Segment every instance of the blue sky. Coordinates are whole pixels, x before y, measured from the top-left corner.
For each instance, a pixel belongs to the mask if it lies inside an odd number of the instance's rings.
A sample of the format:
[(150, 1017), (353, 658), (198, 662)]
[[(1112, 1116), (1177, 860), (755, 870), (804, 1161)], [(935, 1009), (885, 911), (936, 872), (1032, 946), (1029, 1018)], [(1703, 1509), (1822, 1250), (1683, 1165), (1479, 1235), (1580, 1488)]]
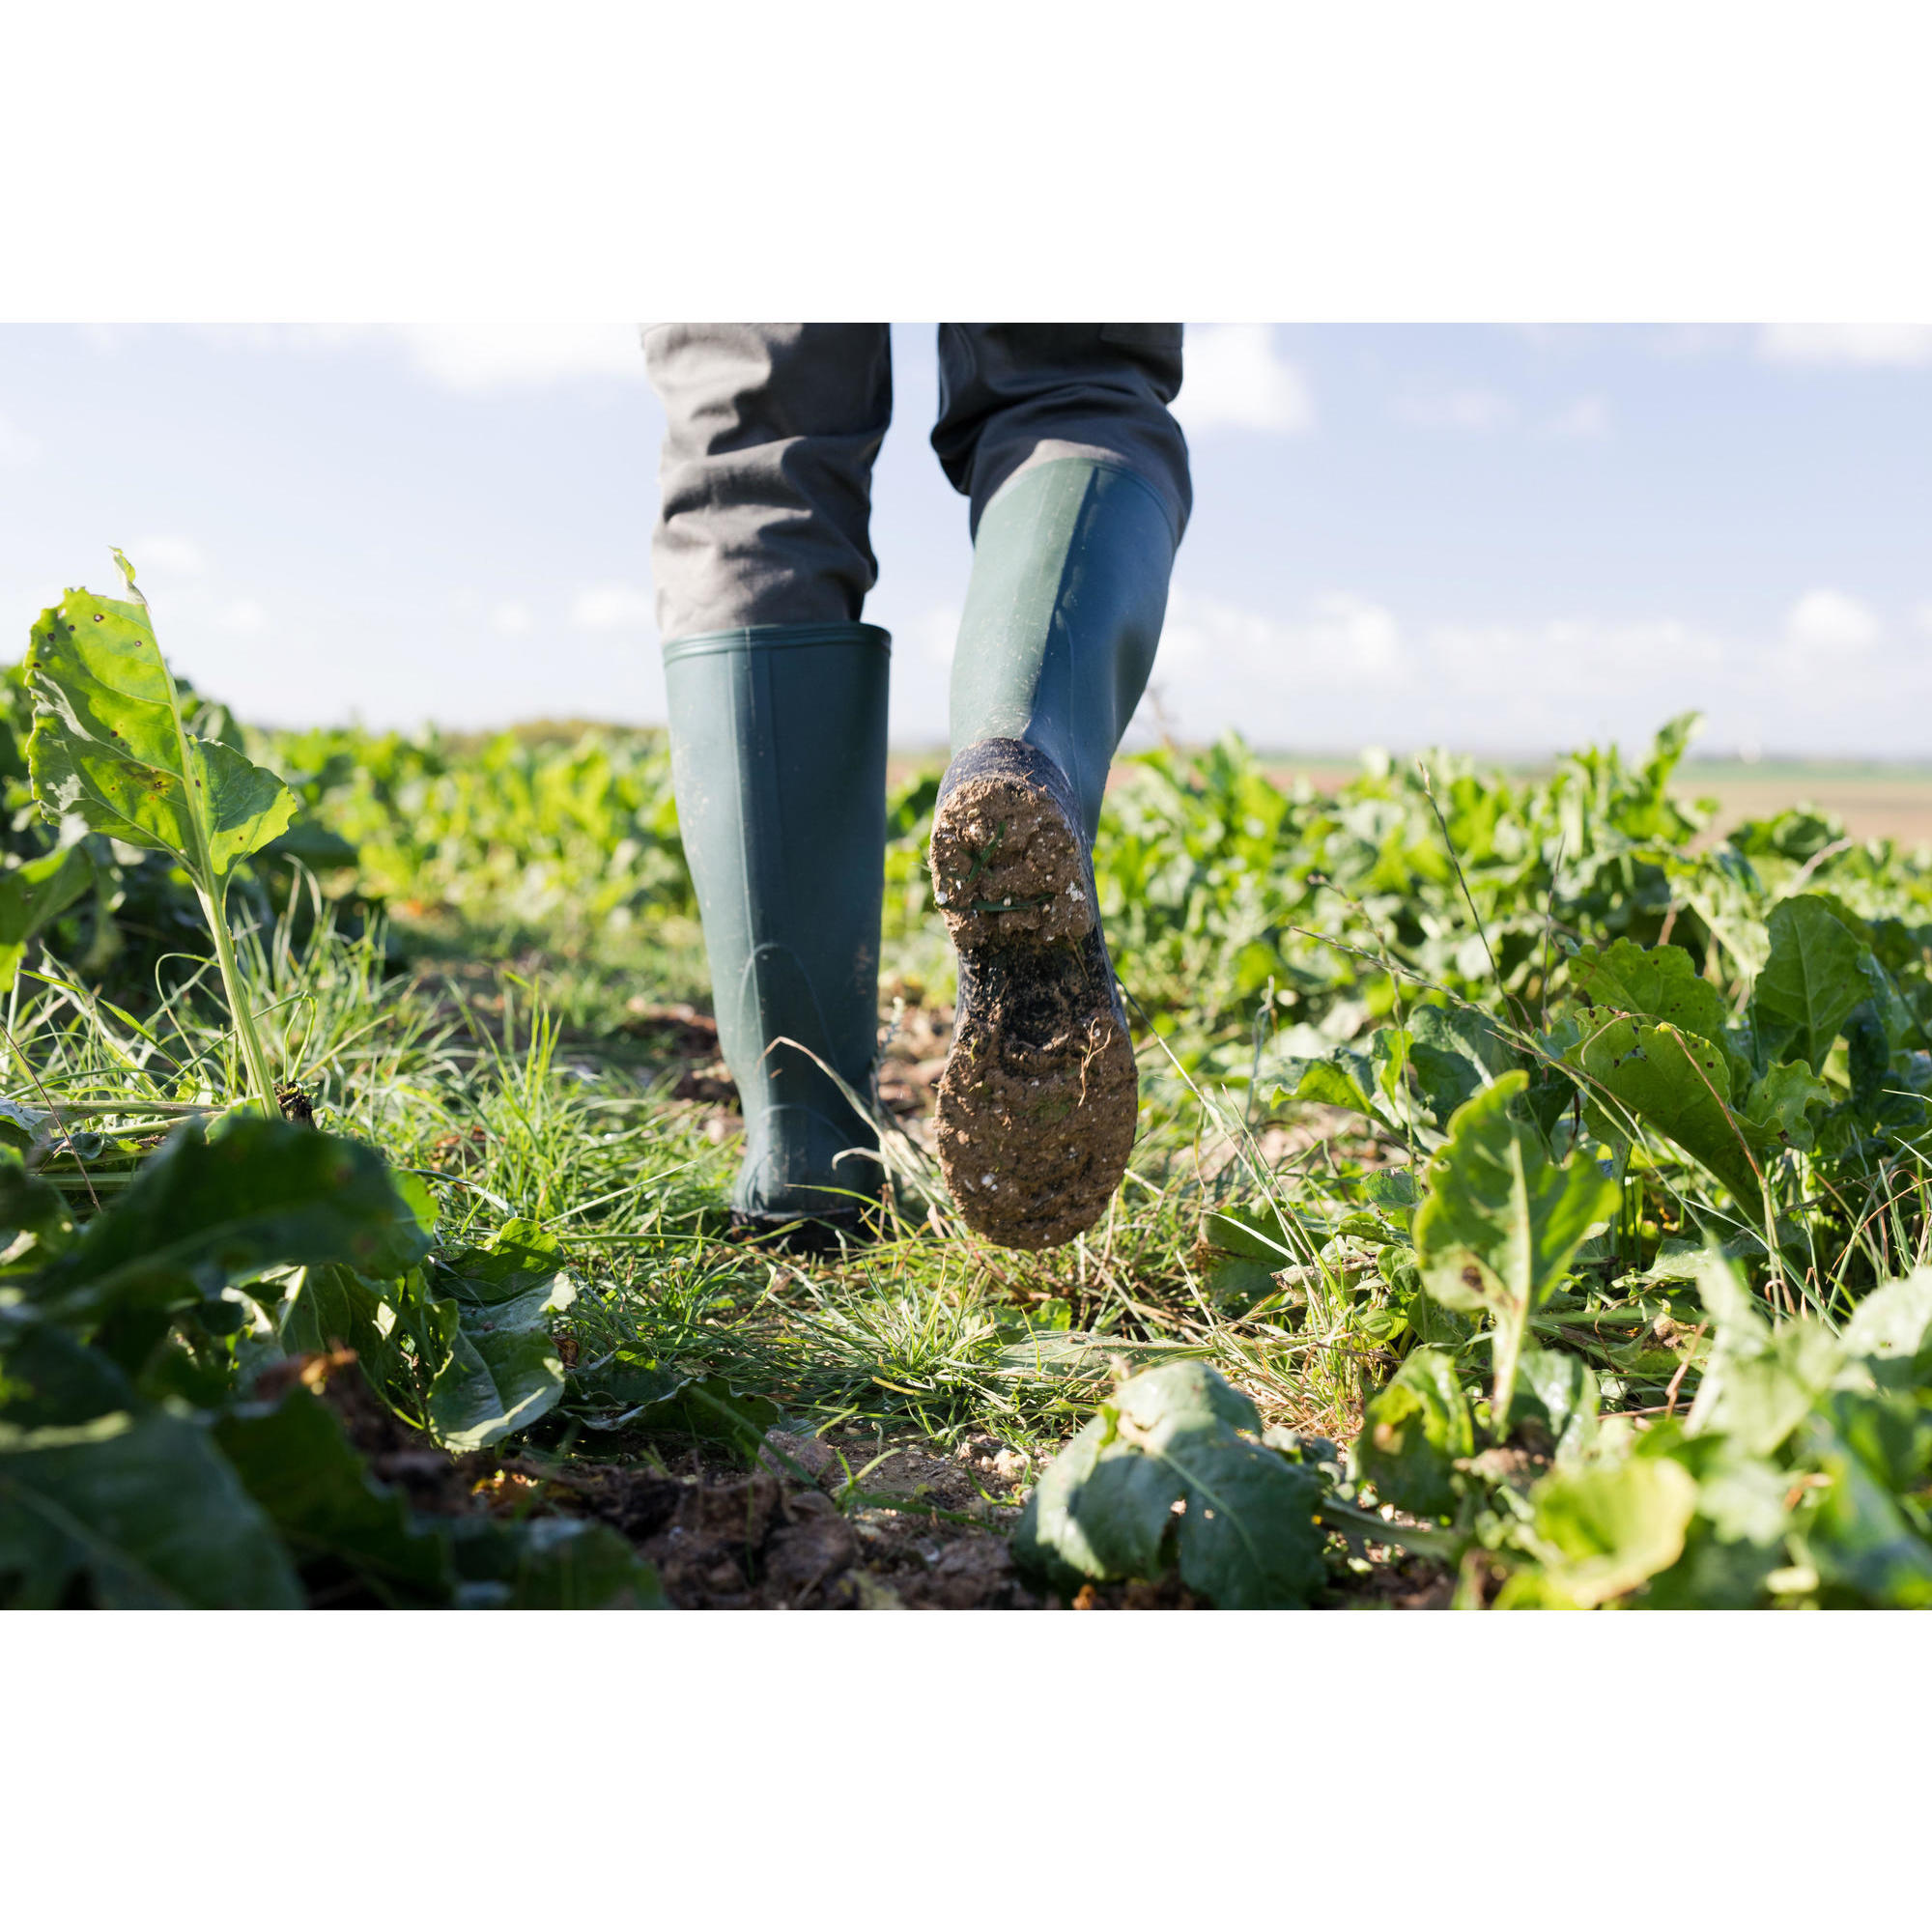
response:
[[(1196, 495), (1151, 697), (1135, 729), (1203, 739), (1233, 724), (1265, 747), (1350, 753), (1371, 743), (1535, 754), (1598, 736), (1638, 743), (1665, 715), (1695, 704), (1709, 713), (1705, 750), (1932, 759), (1932, 329), (1191, 327), (1180, 413), (1193, 449)], [(107, 544), (123, 543), (140, 566), (168, 653), (196, 681), (262, 722), (487, 724), (542, 715), (663, 718), (648, 566), (660, 414), (627, 326), (478, 325), (472, 327), (0, 327), (0, 612), (17, 656), (34, 613), (69, 583), (112, 584)], [(908, 746), (944, 737), (947, 664), (970, 558), (963, 502), (943, 480), (925, 440), (936, 401), (931, 327), (895, 329), (896, 418), (875, 474), (874, 540), (883, 574), (866, 613), (895, 633), (894, 735)]]

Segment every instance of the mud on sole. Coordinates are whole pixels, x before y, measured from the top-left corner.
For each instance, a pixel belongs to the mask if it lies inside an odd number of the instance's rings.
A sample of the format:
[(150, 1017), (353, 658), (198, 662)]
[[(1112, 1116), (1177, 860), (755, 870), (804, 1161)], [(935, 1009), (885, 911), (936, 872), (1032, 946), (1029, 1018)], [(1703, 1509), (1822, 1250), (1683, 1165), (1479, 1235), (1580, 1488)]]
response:
[(936, 898), (959, 950), (1079, 940), (1094, 928), (1094, 915), (1079, 835), (1052, 796), (1017, 776), (994, 774), (966, 781), (941, 800), (934, 818), (929, 854)]
[(1087, 1036), (1018, 1053), (993, 1032), (961, 1041), (940, 1084), (935, 1129), (939, 1158), (959, 1213), (974, 1230), (1003, 1247), (1032, 1251), (1062, 1245), (1096, 1223), (1119, 1184), (1135, 1138), (1138, 1083), (1130, 1042), (1110, 1015), (1096, 1018)]
[(951, 1056), (938, 1087), (934, 1140), (953, 1203), (968, 1225), (998, 1245), (1029, 1251), (1061, 1245), (1095, 1223), (1119, 1184), (1134, 1141), (1138, 1117), (1137, 1068), (1097, 926), (1083, 941), (961, 950), (959, 1016)]

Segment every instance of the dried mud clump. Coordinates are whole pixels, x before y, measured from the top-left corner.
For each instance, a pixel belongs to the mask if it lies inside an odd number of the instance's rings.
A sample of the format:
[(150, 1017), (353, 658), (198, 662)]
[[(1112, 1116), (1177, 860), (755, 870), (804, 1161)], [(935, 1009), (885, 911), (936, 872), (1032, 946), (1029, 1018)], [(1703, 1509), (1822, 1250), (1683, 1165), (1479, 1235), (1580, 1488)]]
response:
[(1045, 792), (1016, 777), (1006, 775), (969, 780), (948, 794), (937, 809), (931, 836), (930, 860), (936, 897), (958, 948), (1079, 940), (1094, 926), (1094, 915), (1079, 837), (1056, 802)]

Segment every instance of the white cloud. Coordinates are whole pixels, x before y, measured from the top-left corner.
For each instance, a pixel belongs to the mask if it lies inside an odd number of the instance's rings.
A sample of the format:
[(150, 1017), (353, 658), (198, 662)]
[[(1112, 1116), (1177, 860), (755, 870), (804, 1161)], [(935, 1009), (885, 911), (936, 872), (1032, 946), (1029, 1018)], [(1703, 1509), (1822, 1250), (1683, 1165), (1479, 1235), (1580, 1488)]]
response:
[(587, 587), (573, 600), (570, 614), (573, 625), (584, 630), (606, 632), (649, 628), (655, 621), (655, 602), (650, 593), (626, 583), (606, 583)]
[(1874, 611), (1857, 599), (1833, 588), (1816, 588), (1806, 593), (1792, 608), (1785, 620), (1782, 664), (1788, 671), (1801, 678), (1822, 677), (1862, 665), (1882, 639), (1884, 627)]
[(222, 630), (239, 635), (252, 635), (261, 631), (268, 623), (268, 613), (264, 607), (254, 599), (243, 597), (231, 601), (215, 620)]
[(42, 448), (39, 440), (14, 423), (4, 415), (0, 415), (0, 468), (25, 468), (38, 461)]
[(1272, 330), (1267, 325), (1189, 326), (1184, 336), (1184, 375), (1174, 412), (1190, 439), (1224, 427), (1298, 436), (1312, 430), (1315, 418), (1312, 395), (1300, 368), (1275, 351)]
[(534, 616), (527, 604), (513, 600), (498, 604), (493, 611), (490, 620), (493, 629), (502, 636), (517, 637), (528, 635), (534, 627)]
[(1406, 654), (1401, 629), (1388, 609), (1349, 592), (1329, 592), (1311, 599), (1298, 617), (1282, 618), (1247, 611), (1220, 599), (1177, 585), (1170, 596), (1155, 674), (1162, 684), (1162, 703), (1187, 721), (1206, 710), (1226, 714), (1222, 723), (1239, 720), (1250, 703), (1264, 712), (1284, 693), (1360, 694), (1382, 686), (1404, 669)]
[(1775, 362), (1814, 366), (1920, 368), (1932, 366), (1932, 327), (1906, 325), (1774, 325), (1759, 330), (1758, 349), (1762, 358)]
[(1927, 636), (1932, 638), (1932, 599), (1918, 605), (1914, 611), (1914, 621), (1917, 628)]
[(1872, 687), (1881, 680), (1914, 713), (1932, 696), (1932, 664), (1922, 646), (1889, 651), (1873, 613), (1841, 593), (1813, 594), (1792, 613), (1800, 640), (1869, 641), (1855, 677), (1819, 681), (1779, 635), (1733, 638), (1679, 616), (1560, 615), (1545, 619), (1412, 618), (1359, 593), (1331, 592), (1280, 618), (1190, 592), (1183, 583), (1174, 594), (1155, 669), (1153, 696), (1136, 727), (1140, 739), (1153, 724), (1183, 741), (1212, 738), (1232, 726), (1259, 748), (1345, 751), (1369, 741), (1406, 748), (1443, 742), (1473, 750), (1528, 754), (1613, 740), (1636, 749), (1676, 710), (1706, 712), (1714, 747), (1764, 736), (1779, 751), (1869, 739)]
[(1553, 414), (1545, 425), (1548, 434), (1556, 438), (1586, 440), (1603, 440), (1610, 435), (1610, 412), (1605, 399), (1595, 394), (1577, 398)]
[(177, 577), (197, 577), (205, 574), (207, 567), (205, 554), (190, 540), (177, 536), (146, 535), (128, 548), (127, 554), (143, 576)]
[(1490, 432), (1506, 427), (1516, 419), (1516, 407), (1509, 399), (1494, 392), (1477, 388), (1464, 388), (1431, 396), (1409, 398), (1397, 404), (1394, 411), (1399, 418), (1421, 427), (1479, 432)]

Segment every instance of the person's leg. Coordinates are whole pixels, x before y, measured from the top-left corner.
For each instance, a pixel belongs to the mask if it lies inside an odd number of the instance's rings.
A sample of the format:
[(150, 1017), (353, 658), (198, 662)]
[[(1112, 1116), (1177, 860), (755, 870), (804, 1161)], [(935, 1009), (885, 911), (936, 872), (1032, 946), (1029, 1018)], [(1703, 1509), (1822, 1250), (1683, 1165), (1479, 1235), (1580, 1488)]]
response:
[(952, 670), (951, 761), (936, 807), (931, 852), (935, 891), (959, 952), (960, 991), (952, 1052), (941, 1083), (937, 1144), (953, 1196), (968, 1223), (1005, 1245), (1040, 1248), (1065, 1241), (1096, 1220), (1122, 1174), (1137, 1121), (1137, 1085), (1127, 1027), (1098, 922), (1090, 856), (1111, 760), (1147, 682), (1161, 626), (1172, 562), (1191, 503), (1185, 442), (1167, 407), (1180, 386), (1179, 325), (947, 326), (941, 331), (942, 412), (932, 441), (952, 481), (972, 499), (976, 555)]
[(888, 635), (859, 619), (877, 572), (867, 536), (871, 466), (891, 416), (890, 347), (885, 325), (672, 326), (646, 330), (646, 363), (668, 418), (661, 462), (662, 507), (653, 551), (679, 821), (702, 919), (722, 1048), (742, 1094), (748, 1145), (732, 1199), (737, 1219), (755, 1228), (801, 1219), (856, 1230), (864, 1202), (882, 1194), (875, 1129), (838, 1089), (870, 1094), (877, 1042), (877, 979), (884, 858)]

